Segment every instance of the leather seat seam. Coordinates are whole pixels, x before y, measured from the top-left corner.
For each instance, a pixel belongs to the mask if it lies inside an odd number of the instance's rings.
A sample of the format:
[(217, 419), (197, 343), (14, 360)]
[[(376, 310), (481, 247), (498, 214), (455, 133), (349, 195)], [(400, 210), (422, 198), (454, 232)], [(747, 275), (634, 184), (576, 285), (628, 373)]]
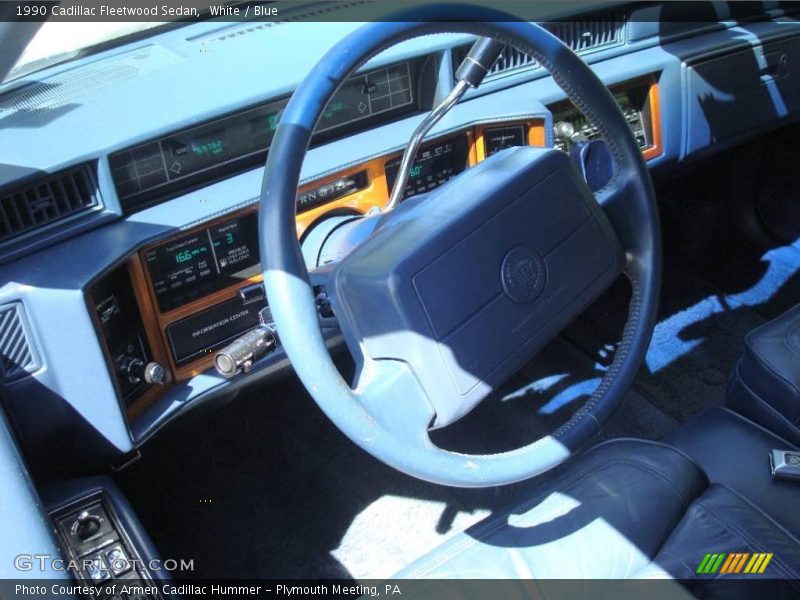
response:
[(767, 513), (763, 509), (761, 506), (754, 503), (735, 490), (722, 483), (717, 483), (716, 486), (727, 491), (732, 495), (738, 498), (761, 515), (800, 549), (800, 539), (793, 533), (787, 529)]
[(795, 356), (800, 356), (800, 348), (797, 344), (792, 341), (792, 336), (800, 327), (800, 320), (795, 320), (795, 322), (791, 324), (784, 334), (784, 342), (789, 348)]
[(767, 363), (756, 350), (752, 348), (751, 355), (758, 365), (765, 370), (767, 374), (784, 383), (796, 395), (800, 396), (800, 388), (786, 377), (778, 372)]
[(708, 409), (704, 414), (714, 412), (720, 412), (726, 415), (726, 417), (737, 421), (737, 424), (742, 424), (751, 429), (754, 429), (777, 441), (785, 444), (792, 449), (798, 447), (775, 432), (741, 414), (729, 408), (722, 406), (716, 406)]
[[(747, 532), (738, 527), (734, 524), (720, 516), (716, 510), (700, 499), (694, 503), (697, 507), (705, 511), (707, 515), (716, 521), (725, 529), (740, 536), (745, 542), (761, 551), (768, 551), (767, 547)], [(794, 572), (791, 567), (787, 566), (778, 555), (773, 555), (771, 563), (779, 568), (785, 578), (792, 582), (794, 588), (800, 590), (800, 586), (797, 582), (800, 578), (800, 574)], [(767, 518), (770, 523), (777, 526), (777, 524), (759, 510), (758, 512)], [(790, 537), (789, 539), (797, 544), (797, 542)], [(737, 493), (736, 496), (741, 498)]]
[[(684, 568), (689, 575), (690, 576), (686, 578), (691, 578), (691, 576), (695, 574), (695, 570), (690, 567), (685, 563), (683, 559), (679, 557), (668, 551), (659, 551), (656, 556), (651, 563), (663, 568), (658, 561), (658, 556), (669, 557), (673, 561), (679, 564), (683, 568)], [(669, 573), (673, 576), (675, 574)]]
[[(759, 403), (757, 406), (766, 410), (772, 416), (787, 427), (793, 430), (800, 436), (800, 429), (797, 425), (770, 403), (763, 399), (761, 395), (753, 390), (742, 377), (737, 367), (736, 375), (738, 380), (736, 383), (742, 386), (752, 399)], [(794, 447), (796, 445), (788, 440), (786, 440), (775, 432), (768, 430), (767, 431), (784, 443)]]

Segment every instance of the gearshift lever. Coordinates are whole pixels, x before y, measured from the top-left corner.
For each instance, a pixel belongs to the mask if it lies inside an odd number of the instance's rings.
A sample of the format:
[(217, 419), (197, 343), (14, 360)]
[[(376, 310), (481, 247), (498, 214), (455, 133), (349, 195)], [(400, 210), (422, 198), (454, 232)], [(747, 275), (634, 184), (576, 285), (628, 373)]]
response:
[(478, 38), (456, 72), (457, 82), (450, 94), (436, 107), (431, 111), (415, 130), (403, 155), (395, 182), (388, 202), (383, 212), (392, 211), (400, 202), (409, 176), (409, 170), (424, 137), (437, 122), (455, 105), (468, 89), (478, 87), (500, 54), (504, 45), (489, 38)]

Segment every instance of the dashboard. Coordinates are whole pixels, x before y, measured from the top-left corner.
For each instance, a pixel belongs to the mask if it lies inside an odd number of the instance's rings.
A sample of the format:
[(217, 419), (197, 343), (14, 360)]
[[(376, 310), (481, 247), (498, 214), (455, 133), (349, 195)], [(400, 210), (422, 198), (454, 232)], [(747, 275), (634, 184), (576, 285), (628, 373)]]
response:
[[(289, 97), (284, 97), (215, 120), (191, 127), (110, 155), (109, 164), (116, 189), (125, 212), (130, 213), (238, 170), (263, 163)], [(427, 56), (367, 71), (350, 78), (329, 103), (316, 129), (314, 142), (319, 143), (386, 120), (431, 108), (432, 91), (436, 84), (435, 57)]]
[[(105, 319), (129, 324), (117, 329), (101, 328), (108, 359), (130, 416), (137, 416), (172, 384), (184, 381), (211, 369), (215, 351), (258, 324), (259, 311), (268, 304), (263, 292), (258, 246), (257, 214), (253, 207), (248, 207), (140, 249), (128, 262), (89, 288), (97, 318), (102, 324), (110, 306), (120, 307)], [(428, 192), (491, 155), (508, 147), (524, 145), (544, 146), (547, 138), (544, 118), (478, 124), (429, 141), (421, 147), (411, 167), (403, 198)], [(380, 156), (304, 185), (298, 192), (298, 235), (302, 235), (328, 212), (360, 214), (385, 206), (398, 173), (400, 152)], [(656, 78), (646, 77), (615, 86), (615, 94), (646, 156), (655, 157), (660, 153), (660, 119)], [(560, 102), (552, 107), (555, 146), (567, 151), (577, 141), (596, 137), (572, 106)], [(134, 360), (140, 370), (153, 359), (168, 370), (167, 384), (148, 387), (142, 375), (127, 368)], [(207, 148), (207, 134), (180, 137), (185, 146)], [(252, 109), (226, 119), (233, 131), (252, 118)], [(124, 311), (118, 299), (129, 295), (133, 291), (142, 320), (131, 307)], [(197, 126), (196, 133), (215, 128), (216, 135), (225, 138), (219, 122)], [(570, 124), (573, 134), (562, 138), (559, 130)], [(406, 67), (384, 69), (384, 72), (406, 71)], [(110, 280), (119, 282), (118, 294)]]
[[(117, 453), (129, 453), (190, 405), (244, 388), (241, 380), (224, 380), (212, 370), (213, 353), (257, 323), (259, 311), (269, 304), (261, 285), (256, 208), (264, 159), (290, 93), (323, 52), (358, 24), (283, 24), (281, 34), (239, 23), (208, 23), (182, 28), (0, 89), (0, 118), (5, 124), (0, 160), (0, 320), (20, 336), (28, 353), (0, 367), (0, 387), (20, 435), (41, 440), (43, 428), (74, 429)], [(575, 44), (586, 44), (580, 31), (603, 31), (602, 44), (580, 51), (617, 100), (653, 172), (666, 172), (777, 126), (800, 113), (800, 26), (792, 14), (777, 7), (741, 19), (721, 18), (716, 25), (670, 22), (669, 30), (655, 18), (636, 18), (633, 10), (577, 17)], [(297, 236), (305, 240), (324, 217), (364, 214), (386, 205), (408, 137), (426, 113), (452, 90), (454, 62), (471, 37), (453, 34), (415, 40), (380, 54), (357, 73), (330, 103), (309, 147), (297, 192)], [(553, 146), (568, 153), (577, 142), (596, 139), (598, 135), (542, 67), (505, 49), (499, 69), (451, 110), (426, 138), (410, 170), (404, 198), (426, 193), (510, 145)], [(314, 39), (267, 70), (253, 56), (280, 54), (286, 39)], [(261, 383), (288, 363), (280, 348), (254, 372), (251, 383)], [(59, 425), (42, 419), (42, 414), (61, 415)], [(326, 332), (330, 343), (337, 343), (336, 332)], [(0, 354), (9, 352), (0, 335)]]

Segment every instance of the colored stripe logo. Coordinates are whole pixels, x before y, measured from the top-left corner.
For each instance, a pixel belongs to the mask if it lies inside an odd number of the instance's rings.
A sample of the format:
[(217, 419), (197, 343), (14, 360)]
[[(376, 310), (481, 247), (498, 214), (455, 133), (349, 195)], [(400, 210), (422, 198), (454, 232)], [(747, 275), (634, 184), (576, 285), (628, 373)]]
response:
[(759, 574), (763, 573), (773, 557), (773, 553), (709, 553), (704, 556), (695, 573), (702, 574)]

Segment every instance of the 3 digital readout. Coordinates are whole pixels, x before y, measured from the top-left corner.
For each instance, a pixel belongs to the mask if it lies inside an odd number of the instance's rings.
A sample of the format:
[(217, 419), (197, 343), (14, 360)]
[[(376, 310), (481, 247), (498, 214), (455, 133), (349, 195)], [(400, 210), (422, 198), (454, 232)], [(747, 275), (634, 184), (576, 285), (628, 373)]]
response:
[(230, 220), (189, 235), (171, 241), (146, 251), (146, 263), (161, 312), (168, 311), (202, 296), (257, 275), (260, 271), (258, 247), (257, 214), (251, 213), (242, 217)]

